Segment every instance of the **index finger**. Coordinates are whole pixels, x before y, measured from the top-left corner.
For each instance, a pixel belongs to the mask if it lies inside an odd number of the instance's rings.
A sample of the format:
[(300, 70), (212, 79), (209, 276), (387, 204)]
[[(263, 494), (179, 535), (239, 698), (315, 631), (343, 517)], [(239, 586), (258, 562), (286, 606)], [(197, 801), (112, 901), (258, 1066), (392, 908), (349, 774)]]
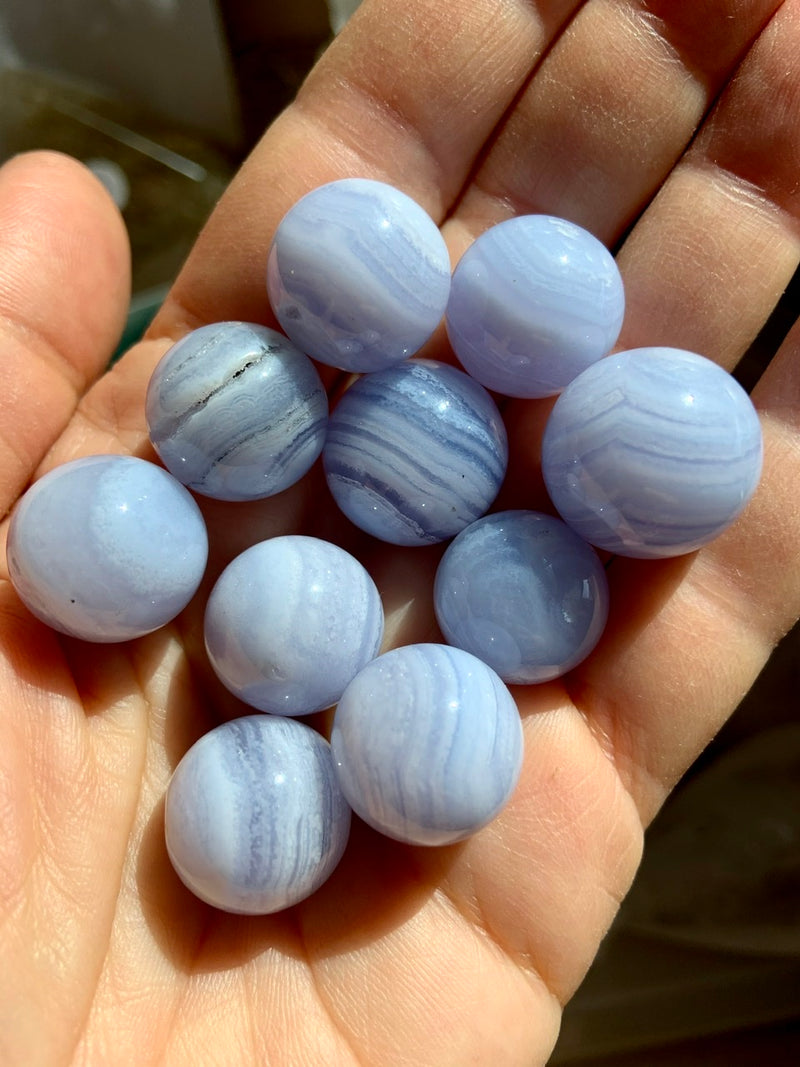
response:
[(348, 176), (372, 177), (399, 186), (441, 223), (460, 191), (482, 147), (562, 25), (581, 4), (576, 0), (419, 0), (400, 8), (391, 0), (367, 0), (319, 62), (296, 99), (267, 132), (220, 201), (149, 333), (174, 337), (205, 322), (236, 318), (274, 324), (263, 283), (269, 241), (281, 217), (304, 193), (325, 182)]

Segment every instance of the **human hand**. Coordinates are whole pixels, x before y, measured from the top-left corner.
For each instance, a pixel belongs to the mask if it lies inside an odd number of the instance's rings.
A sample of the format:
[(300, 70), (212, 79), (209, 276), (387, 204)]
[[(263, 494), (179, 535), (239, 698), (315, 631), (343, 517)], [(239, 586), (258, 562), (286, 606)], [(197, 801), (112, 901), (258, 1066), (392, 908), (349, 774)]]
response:
[[(800, 329), (793, 330), (753, 394), (764, 419), (765, 463), (761, 488), (736, 526), (698, 554), (666, 562), (614, 559), (608, 570), (612, 601), (608, 630), (592, 657), (562, 681), (517, 689), (527, 753), (519, 788), (500, 818), (466, 843), (435, 851), (399, 846), (357, 824), (342, 866), (317, 894), (284, 914), (250, 919), (216, 912), (193, 898), (172, 873), (163, 842), (163, 795), (172, 769), (188, 746), (219, 719), (243, 711), (212, 682), (202, 650), (202, 594), (173, 625), (135, 642), (99, 648), (61, 637), (31, 619), (6, 581), (0, 587), (0, 782), (1, 1056), (3, 1064), (420, 1064), (530, 1064), (546, 1062), (563, 1004), (578, 984), (634, 875), (646, 826), (676, 780), (745, 694), (775, 643), (800, 614)], [(663, 343), (694, 349), (731, 368), (763, 325), (799, 260), (800, 1), (651, 0), (647, 3), (489, 0), (367, 0), (315, 70), (296, 103), (270, 129), (216, 210), (147, 338), (95, 384), (121, 327), (127, 294), (127, 252), (120, 220), (93, 179), (73, 162), (50, 156), (19, 157), (0, 171), (0, 332), (5, 386), (0, 404), (0, 495), (8, 510), (33, 474), (84, 453), (123, 451), (154, 458), (146, 439), (142, 401), (150, 371), (173, 339), (203, 322), (235, 318), (272, 323), (264, 288), (266, 254), (276, 223), (301, 194), (322, 182), (352, 174), (388, 180), (416, 198), (440, 222), (455, 259), (484, 228), (513, 214), (539, 211), (568, 217), (617, 247), (628, 296), (621, 347)], [(327, 500), (318, 470), (277, 498), (249, 506), (203, 502), (213, 547), (208, 582), (241, 548), (273, 534), (299, 530), (340, 540), (366, 561), (385, 596), (389, 644), (434, 637), (430, 589), (437, 550), (389, 548), (352, 533)], [(505, 410), (513, 457), (502, 505), (544, 506), (537, 451), (547, 403), (511, 400)], [(425, 354), (444, 353), (440, 336)]]

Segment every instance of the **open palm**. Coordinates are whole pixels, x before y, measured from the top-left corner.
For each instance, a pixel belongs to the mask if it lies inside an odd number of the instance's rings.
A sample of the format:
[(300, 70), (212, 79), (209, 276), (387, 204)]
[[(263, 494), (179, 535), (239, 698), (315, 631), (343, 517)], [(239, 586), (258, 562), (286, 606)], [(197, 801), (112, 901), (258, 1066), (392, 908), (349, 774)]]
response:
[[(519, 790), (499, 820), (462, 845), (434, 851), (399, 846), (357, 825), (341, 868), (313, 898), (276, 917), (244, 918), (218, 913), (190, 897), (170, 868), (163, 841), (163, 795), (172, 769), (191, 742), (221, 718), (243, 711), (210, 677), (201, 642), (203, 591), (175, 624), (136, 642), (101, 648), (62, 638), (30, 618), (6, 580), (0, 584), (0, 1055), (2, 1064), (407, 1065), (544, 1064), (556, 1036), (561, 1008), (584, 974), (635, 872), (645, 826), (682, 772), (746, 692), (777, 640), (800, 614), (800, 331), (793, 331), (753, 393), (764, 420), (765, 464), (762, 485), (743, 517), (718, 542), (690, 557), (661, 562), (614, 559), (608, 570), (613, 604), (608, 631), (590, 660), (560, 682), (516, 690), (527, 742)], [(94, 179), (75, 163), (49, 154), (20, 157), (0, 170), (0, 496), (7, 511), (35, 472), (84, 453), (127, 451), (152, 458), (144, 431), (143, 398), (149, 372), (173, 339), (202, 322), (235, 318), (271, 323), (263, 276), (270, 237), (281, 216), (302, 193), (327, 180), (354, 175), (382, 178), (406, 190), (439, 221), (455, 259), (484, 228), (513, 214), (545, 211), (583, 224), (618, 252), (629, 306), (620, 347), (663, 343), (697, 350), (732, 368), (766, 320), (800, 258), (800, 0), (408, 0), (369, 0), (320, 62), (295, 103), (270, 129), (216, 210), (147, 338), (95, 384), (121, 325), (127, 297), (127, 250), (120, 220)], [(300, 531), (338, 539), (365, 559), (385, 595), (390, 643), (435, 638), (430, 586), (438, 550), (394, 550), (347, 531), (315, 470), (296, 488), (258, 505), (204, 504), (213, 547), (208, 582), (237, 551), (274, 533)], [(513, 400), (504, 408), (513, 455), (503, 506), (545, 506), (536, 454), (547, 403)], [(426, 354), (445, 353), (439, 337)]]

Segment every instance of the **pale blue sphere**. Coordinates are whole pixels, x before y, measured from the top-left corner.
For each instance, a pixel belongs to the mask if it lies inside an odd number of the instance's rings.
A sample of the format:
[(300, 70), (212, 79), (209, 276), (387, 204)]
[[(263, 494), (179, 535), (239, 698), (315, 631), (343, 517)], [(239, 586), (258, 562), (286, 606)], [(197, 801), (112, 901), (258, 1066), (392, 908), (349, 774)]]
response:
[(446, 641), (476, 655), (493, 668), (506, 683), (541, 683), (562, 675), (583, 660), (598, 643), (608, 616), (608, 585), (603, 567), (595, 551), (559, 519), (533, 511), (506, 511), (482, 517), (459, 534), (445, 552), (438, 568), (434, 587), (435, 611)]
[(559, 397), (549, 418), (542, 443), (542, 470), (551, 499), (564, 520), (584, 539), (601, 548), (625, 556), (653, 558), (676, 556), (700, 548), (721, 533), (741, 512), (758, 486), (762, 462), (762, 439), (759, 418), (747, 394), (729, 374), (708, 359), (684, 350), (657, 347), (632, 350), (611, 355), (582, 373)]
[(344, 795), (357, 814), (374, 828), (392, 838), (412, 844), (441, 845), (467, 838), (493, 819), (509, 801), (518, 779), (523, 758), (523, 735), (518, 710), (506, 686), (489, 666), (462, 649), (436, 644), (419, 644), (396, 648), (368, 664), (347, 687), (335, 713), (331, 742), (334, 764)]
[(332, 543), (303, 535), (285, 535), (261, 542), (244, 551), (225, 568), (210, 594), (205, 613), (205, 643), (213, 669), (228, 689), (246, 703), (263, 711), (292, 716), (309, 714), (333, 705), (356, 673), (380, 651), (384, 620), (381, 598), (368, 572), (353, 556)]
[(71, 461), (48, 472), (27, 491), (15, 509), (9, 529), (7, 555), (11, 580), (21, 599), (38, 618), (60, 632), (92, 642), (112, 643), (139, 637), (169, 622), (186, 606), (201, 582), (207, 561), (208, 539), (202, 515), (190, 493), (166, 471), (151, 463), (130, 456), (97, 455)]
[(267, 287), (272, 307), (283, 330), (299, 348), (320, 362), (350, 371), (369, 372), (382, 369), (415, 354), (431, 336), (444, 315), (450, 287), (450, 263), (447, 248), (435, 222), (415, 201), (389, 184), (354, 177), (326, 184), (308, 193), (291, 208), (277, 228), (268, 258)]
[(502, 483), (508, 460), (507, 436), (500, 412), (487, 391), (463, 372), (440, 362), (417, 359), (359, 379), (343, 396), (330, 418), (323, 460), (328, 485), (338, 505), (353, 523), (376, 537), (397, 545), (418, 545), (438, 542), (453, 536), (489, 509)]
[(222, 322), (203, 326), (185, 336), (166, 353), (153, 372), (146, 395), (146, 416), (151, 440), (162, 461), (174, 476), (197, 493), (220, 500), (243, 501), (272, 496), (298, 481), (318, 458), (324, 442), (328, 411), (327, 394), (311, 360), (282, 335), (266, 327), (242, 322)]
[(230, 721), (205, 734), (189, 749), (173, 773), (166, 796), (165, 815), (166, 844), (170, 860), (183, 883), (203, 901), (225, 911), (248, 914), (268, 914), (287, 908), (312, 894), (330, 876), (345, 850), (352, 816), (338, 784), (328, 744), (318, 733), (298, 721), (256, 714)]
[(448, 336), (455, 352), (465, 369), (487, 388), (506, 395), (533, 398), (557, 394), (580, 372), (610, 351), (620, 333), (625, 307), (623, 284), (614, 259), (604, 245), (585, 229), (565, 220), (545, 215), (528, 215), (509, 219), (485, 231), (464, 254), (454, 270), (446, 316)]

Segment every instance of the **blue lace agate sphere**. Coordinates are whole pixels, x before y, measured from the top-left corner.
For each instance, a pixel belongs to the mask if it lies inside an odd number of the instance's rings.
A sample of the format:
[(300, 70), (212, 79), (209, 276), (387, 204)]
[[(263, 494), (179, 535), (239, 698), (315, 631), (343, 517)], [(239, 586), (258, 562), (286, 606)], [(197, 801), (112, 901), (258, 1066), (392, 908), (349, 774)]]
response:
[(331, 741), (333, 759), (343, 791), (352, 808), (371, 826), (392, 838), (413, 844), (441, 845), (467, 838), (495, 817), (508, 801), (519, 777), (523, 753), (523, 735), (517, 708), (506, 686), (489, 666), (463, 650), (435, 643), (398, 647), (368, 664), (347, 687), (336, 710)]
[(340, 508), (358, 527), (385, 541), (400, 545), (437, 543), (454, 535), (485, 512), (499, 491), (507, 467), (508, 447), (503, 419), (488, 392), (462, 372), (436, 361), (414, 360), (360, 379), (343, 396), (330, 418), (323, 460), (329, 487)]
[(92, 642), (119, 642), (144, 635), (167, 623), (184, 608), (200, 584), (206, 565), (208, 546), (206, 528), (199, 508), (187, 490), (167, 472), (153, 464), (130, 456), (100, 455), (74, 460), (50, 471), (27, 491), (15, 510), (9, 529), (7, 553), (11, 580), (24, 603), (41, 621), (66, 634)]
[(363, 566), (346, 551), (326, 541), (301, 535), (285, 535), (256, 544), (235, 558), (222, 573), (210, 595), (205, 614), (205, 642), (212, 666), (225, 686), (247, 704), (262, 710), (289, 716), (313, 713), (335, 703), (350, 680), (379, 650), (383, 634), (383, 609), (376, 586)]
[(309, 896), (328, 878), (342, 857), (349, 835), (351, 813), (338, 785), (328, 743), (312, 729), (295, 720), (256, 715), (229, 721), (200, 738), (181, 760), (172, 777), (166, 796), (165, 819), (166, 845), (172, 863), (181, 880), (196, 896), (217, 908), (236, 913), (267, 914), (286, 908)]
[(489, 389), (511, 396), (540, 397), (557, 394), (579, 373), (611, 350), (621, 330), (624, 312), (624, 289), (615, 261), (604, 245), (587, 231), (562, 219), (541, 215), (528, 215), (510, 219), (485, 231), (464, 254), (454, 271), (446, 317), (448, 334), (455, 353), (467, 371)]
[(328, 409), (326, 392), (311, 360), (282, 335), (263, 326), (240, 322), (224, 322), (203, 326), (184, 337), (169, 350), (154, 370), (147, 392), (146, 413), (151, 441), (166, 467), (179, 480), (198, 493), (221, 500), (242, 501), (274, 495), (298, 481), (318, 458), (324, 442)]
[(300, 199), (279, 224), (268, 256), (267, 292), (281, 327), (304, 352), (324, 363), (350, 371), (367, 372), (383, 369), (414, 354), (428, 340), (443, 317), (450, 286), (450, 264), (447, 249), (436, 224), (416, 202), (390, 185), (368, 179), (344, 179), (319, 187)]
[(604, 569), (595, 551), (558, 518), (530, 511), (508, 511), (485, 516), (462, 531), (447, 549), (437, 571), (434, 589), (436, 616), (447, 641), (474, 654), (492, 667), (506, 683), (537, 683), (563, 675), (593, 650), (603, 631), (608, 615), (608, 587)]
[(611, 355), (582, 373), (559, 397), (548, 420), (542, 444), (542, 470), (550, 496), (559, 513), (580, 536), (597, 546), (622, 555), (645, 558), (669, 557), (695, 550), (713, 539), (738, 516), (756, 489), (762, 465), (762, 440), (758, 416), (748, 396), (733, 378), (713, 362), (690, 352), (667, 348), (643, 348)]

